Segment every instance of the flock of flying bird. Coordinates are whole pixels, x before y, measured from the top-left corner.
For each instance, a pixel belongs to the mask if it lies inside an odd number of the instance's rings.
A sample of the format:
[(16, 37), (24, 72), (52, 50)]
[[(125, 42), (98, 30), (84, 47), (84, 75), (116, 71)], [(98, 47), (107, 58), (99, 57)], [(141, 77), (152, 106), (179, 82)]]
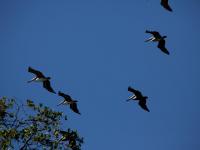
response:
[[(43, 83), (43, 87), (50, 92), (56, 94), (56, 93), (51, 86), (50, 81), (51, 78), (49, 77), (45, 77), (43, 73), (30, 67), (28, 68), (28, 72), (35, 74), (35, 76), (32, 80), (28, 81), (28, 83), (33, 82), (41, 82)], [(129, 97), (127, 101), (134, 100), (138, 101), (139, 106), (146, 111), (150, 112), (146, 104), (146, 100), (149, 98), (147, 96), (143, 96), (141, 92), (129, 86), (128, 89), (128, 91), (132, 93), (133, 95)], [(147, 42), (151, 41), (154, 42), (158, 42), (158, 43), (157, 47), (163, 52), (168, 55), (169, 55), (169, 51), (165, 48), (165, 38), (168, 36), (161, 36), (159, 32), (155, 31), (150, 31), (146, 30), (146, 33), (152, 34), (152, 37), (144, 41)], [(69, 105), (71, 110), (78, 114), (81, 114), (78, 109), (77, 107), (77, 103), (78, 101), (72, 99), (71, 96), (70, 96), (59, 91), (58, 94), (60, 96), (64, 98), (57, 106), (62, 105), (60, 104), (65, 104)], [(161, 5), (167, 10), (172, 12), (172, 10), (168, 3), (168, 0), (161, 0)]]
[[(146, 42), (150, 42), (148, 41), (154, 42), (158, 42), (158, 43), (157, 47), (164, 53), (168, 55), (170, 54), (168, 50), (166, 49), (165, 44), (165, 38), (167, 38), (167, 36), (161, 36), (159, 32), (155, 31), (149, 31), (147, 29), (145, 33), (148, 33), (152, 35), (153, 36), (148, 39), (144, 41)], [(133, 95), (129, 97), (130, 98), (126, 101), (133, 100), (135, 100), (140, 101), (138, 103), (140, 107), (146, 111), (150, 112), (150, 111), (147, 106), (146, 104), (146, 100), (149, 98), (147, 96), (143, 96), (141, 92), (129, 86), (128, 89), (129, 92), (133, 93)], [(172, 10), (170, 6), (169, 5), (168, 0), (161, 0), (160, 4), (167, 10), (171, 12), (172, 12)]]
[[(165, 38), (167, 38), (167, 36), (161, 36), (159, 32), (155, 31), (149, 31), (147, 29), (145, 33), (148, 33), (152, 35), (153, 36), (148, 39), (144, 41), (146, 42), (150, 42), (149, 41), (155, 42), (159, 42), (158, 43), (157, 47), (163, 52), (168, 55), (170, 54), (168, 50), (166, 49), (165, 44)], [(126, 101), (132, 100), (136, 100), (139, 101), (138, 103), (140, 107), (146, 111), (150, 112), (150, 111), (147, 106), (146, 104), (146, 100), (149, 98), (147, 96), (143, 96), (141, 92), (129, 86), (128, 89), (128, 91), (133, 93), (133, 95), (129, 97), (130, 98)], [(160, 4), (167, 10), (171, 12), (172, 12), (172, 10), (170, 6), (169, 5), (168, 0), (161, 0)]]
[[(28, 69), (28, 72), (35, 74), (35, 76), (32, 80), (28, 81), (28, 83), (33, 82), (41, 82), (43, 83), (43, 87), (50, 92), (54, 93), (55, 95), (56, 93), (51, 86), (50, 81), (51, 78), (49, 77), (45, 77), (43, 73), (30, 67)], [(76, 113), (80, 114), (80, 113), (77, 107), (77, 101), (72, 99), (69, 95), (65, 94), (60, 91), (59, 90), (58, 95), (64, 98), (64, 100), (59, 103), (58, 106), (62, 104), (68, 104), (72, 110)]]
[[(167, 36), (161, 36), (159, 32), (155, 31), (150, 31), (146, 30), (146, 33), (153, 34), (151, 35), (153, 36), (148, 39), (144, 41), (146, 42), (150, 42), (149, 41), (155, 42), (159, 42), (158, 43), (157, 47), (163, 52), (168, 55), (170, 54), (169, 52), (165, 47), (165, 38), (167, 38)], [(172, 12), (172, 10), (170, 6), (169, 5), (168, 0), (161, 0), (160, 4), (167, 10), (171, 12)]]

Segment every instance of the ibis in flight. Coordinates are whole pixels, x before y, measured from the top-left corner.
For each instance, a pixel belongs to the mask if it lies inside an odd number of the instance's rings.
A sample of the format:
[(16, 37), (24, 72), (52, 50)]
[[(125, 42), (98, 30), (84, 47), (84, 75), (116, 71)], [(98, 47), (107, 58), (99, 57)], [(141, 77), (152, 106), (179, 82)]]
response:
[(81, 114), (78, 109), (77, 107), (77, 103), (78, 101), (72, 99), (71, 96), (68, 95), (63, 93), (60, 91), (59, 90), (58, 95), (64, 98), (65, 99), (61, 101), (58, 105), (58, 106), (62, 104), (66, 104), (70, 106), (70, 109), (76, 113)]
[(158, 42), (158, 43), (157, 47), (163, 52), (168, 55), (170, 54), (168, 50), (166, 49), (165, 44), (165, 38), (167, 38), (167, 36), (161, 36), (159, 32), (155, 31), (150, 31), (146, 30), (146, 33), (148, 33), (152, 35), (153, 36), (148, 39), (144, 41), (146, 42), (150, 42), (148, 41), (154, 42)]
[(52, 78), (48, 77), (45, 77), (42, 72), (39, 71), (34, 69), (31, 67), (29, 67), (28, 70), (28, 72), (32, 73), (36, 75), (32, 80), (28, 81), (28, 83), (33, 82), (42, 82), (43, 83), (43, 87), (48, 90), (48, 91), (56, 94), (56, 93), (53, 89), (50, 84), (50, 79)]
[(141, 92), (137, 90), (136, 90), (133, 88), (129, 86), (128, 89), (128, 91), (132, 93), (133, 95), (130, 96), (127, 101), (133, 100), (138, 101), (139, 106), (146, 111), (150, 112), (147, 106), (146, 105), (146, 100), (149, 98), (147, 96), (143, 96)]

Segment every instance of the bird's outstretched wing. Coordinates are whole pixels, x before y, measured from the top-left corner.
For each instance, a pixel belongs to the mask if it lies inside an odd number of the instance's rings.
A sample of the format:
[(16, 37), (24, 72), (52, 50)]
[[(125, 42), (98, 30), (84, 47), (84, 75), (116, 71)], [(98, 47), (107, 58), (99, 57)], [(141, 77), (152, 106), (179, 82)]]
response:
[(146, 30), (145, 33), (147, 33), (152, 34), (155, 38), (159, 38), (160, 40), (161, 36), (160, 33), (156, 31), (152, 31)]
[(45, 78), (45, 77), (42, 73), (42, 72), (36, 70), (30, 67), (28, 68), (28, 72), (35, 74), (38, 78)]
[(70, 108), (76, 113), (81, 114), (78, 109), (77, 106), (77, 104), (76, 103), (72, 103), (71, 105), (70, 103)]
[(161, 0), (161, 4), (166, 10), (167, 8), (167, 10), (172, 12), (172, 10), (170, 6), (169, 5), (168, 0)]
[(147, 106), (146, 105), (146, 100), (140, 100), (138, 104), (142, 107), (140, 108), (142, 108), (147, 111), (150, 112)]
[(138, 96), (141, 97), (142, 95), (140, 91), (136, 90), (129, 86), (128, 89), (128, 91), (132, 92), (132, 93), (138, 97)]
[(165, 47), (165, 40), (160, 40), (157, 47), (163, 52), (168, 55), (171, 54), (169, 52)]
[(56, 93), (53, 89), (50, 84), (50, 81), (48, 80), (44, 81), (43, 82), (43, 87), (48, 90), (48, 91), (56, 94)]
[(72, 101), (72, 99), (69, 95), (65, 94), (60, 91), (59, 90), (58, 95), (62, 97), (67, 101)]

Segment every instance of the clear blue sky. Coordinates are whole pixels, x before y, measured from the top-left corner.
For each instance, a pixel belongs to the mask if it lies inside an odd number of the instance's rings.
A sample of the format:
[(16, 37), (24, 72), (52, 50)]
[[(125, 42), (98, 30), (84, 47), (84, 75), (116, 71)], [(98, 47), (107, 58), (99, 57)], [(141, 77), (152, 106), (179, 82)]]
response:
[[(83, 150), (194, 150), (200, 150), (200, 116), (199, 101), (200, 69), (200, 46), (199, 42), (200, 28), (200, 4), (199, 0), (170, 1), (170, 5), (175, 12), (171, 13), (163, 9), (160, 5), (160, 0), (72, 0), (62, 0), (58, 1), (46, 0), (34, 0), (30, 1), (24, 0), (0, 0), (0, 50), (1, 54), (0, 63), (1, 73), (0, 84), (1, 96), (15, 97), (20, 101), (24, 101), (28, 98), (38, 103), (42, 102), (56, 110), (65, 112), (69, 118), (67, 125), (77, 130), (85, 139)], [(39, 84), (26, 84), (27, 80), (34, 76), (26, 71), (29, 66), (42, 71), (47, 76), (52, 76), (51, 84), (56, 91), (61, 90), (79, 101), (78, 106), (82, 115), (80, 116), (74, 113), (66, 106), (56, 106), (62, 98), (47, 91)], [(167, 35), (166, 46), (172, 55), (168, 56), (158, 50), (155, 43), (145, 43), (144, 40), (150, 36), (144, 33), (146, 29), (159, 31), (162, 35)], [(134, 102), (125, 102), (130, 93), (126, 90), (129, 85), (142, 91), (149, 99), (147, 104), (151, 112), (145, 112)]]

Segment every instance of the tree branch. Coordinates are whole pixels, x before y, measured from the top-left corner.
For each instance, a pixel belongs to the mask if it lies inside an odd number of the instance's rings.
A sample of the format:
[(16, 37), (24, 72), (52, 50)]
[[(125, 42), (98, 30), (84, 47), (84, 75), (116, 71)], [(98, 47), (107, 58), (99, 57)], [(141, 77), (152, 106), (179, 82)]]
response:
[(20, 149), (21, 150), (22, 150), (27, 147), (28, 143), (32, 138), (35, 134), (32, 134), (24, 144)]

